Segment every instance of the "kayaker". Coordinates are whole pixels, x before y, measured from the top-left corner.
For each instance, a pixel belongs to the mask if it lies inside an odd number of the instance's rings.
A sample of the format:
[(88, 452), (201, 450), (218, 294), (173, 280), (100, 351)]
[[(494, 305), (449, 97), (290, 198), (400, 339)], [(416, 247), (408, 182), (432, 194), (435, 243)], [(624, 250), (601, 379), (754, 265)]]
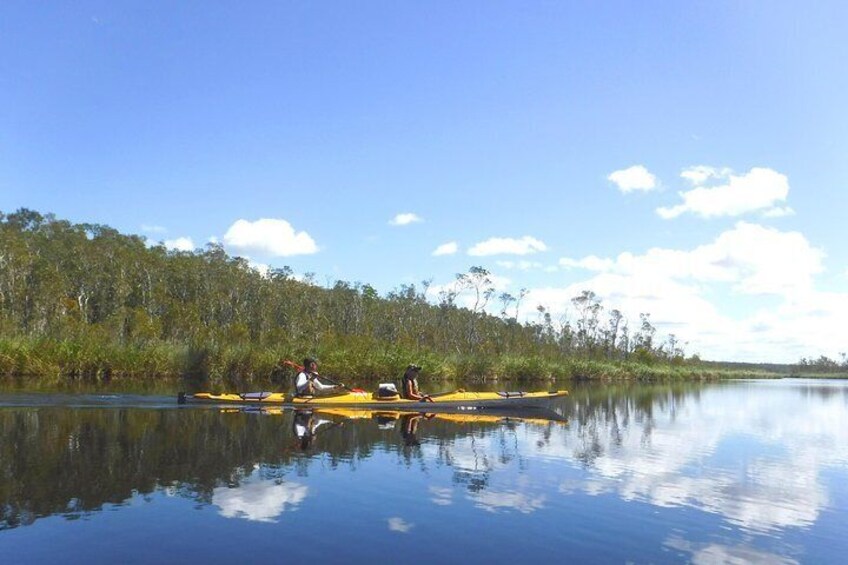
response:
[(411, 400), (426, 401), (433, 402), (433, 399), (428, 395), (423, 393), (419, 390), (417, 378), (421, 370), (421, 367), (415, 364), (409, 364), (402, 378), (402, 396), (407, 399)]
[(296, 382), (296, 394), (299, 396), (313, 396), (319, 393), (345, 388), (340, 384), (325, 384), (320, 382), (317, 370), (317, 362), (311, 358), (305, 358), (303, 365), (303, 370), (297, 375)]

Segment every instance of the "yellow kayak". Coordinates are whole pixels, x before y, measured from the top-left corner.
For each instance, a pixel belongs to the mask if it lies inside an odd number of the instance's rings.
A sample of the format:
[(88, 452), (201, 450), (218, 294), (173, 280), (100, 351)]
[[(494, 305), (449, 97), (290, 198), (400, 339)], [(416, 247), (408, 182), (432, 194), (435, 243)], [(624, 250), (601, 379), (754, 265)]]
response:
[(446, 409), (463, 411), (541, 408), (546, 407), (553, 401), (563, 398), (569, 394), (567, 390), (559, 390), (540, 392), (472, 392), (457, 389), (457, 391), (431, 396), (432, 401), (421, 401), (405, 399), (396, 394), (385, 396), (380, 394), (363, 391), (354, 391), (324, 396), (296, 396), (290, 393), (266, 392), (236, 393), (223, 393), (201, 392), (191, 394), (179, 393), (178, 403), (199, 402), (241, 405), (245, 404), (260, 405), (281, 405), (293, 407), (344, 407), (374, 409), (411, 409), (428, 412)]

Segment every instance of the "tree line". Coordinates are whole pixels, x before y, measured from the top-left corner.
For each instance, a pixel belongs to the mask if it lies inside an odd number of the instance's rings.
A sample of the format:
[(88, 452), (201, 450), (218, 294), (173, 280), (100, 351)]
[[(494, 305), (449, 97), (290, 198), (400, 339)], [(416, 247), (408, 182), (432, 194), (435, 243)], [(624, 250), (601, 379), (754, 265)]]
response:
[(349, 367), (366, 377), (399, 370), (410, 358), (435, 360), (443, 373), (460, 376), (502, 372), (522, 377), (565, 364), (564, 372), (591, 371), (591, 362), (663, 366), (687, 364), (682, 346), (673, 335), (660, 340), (647, 312), (633, 328), (620, 310), (606, 310), (595, 293), (585, 291), (571, 301), (572, 317), (555, 320), (547, 306), (538, 305), (538, 319), (522, 322), (517, 317), (525, 295), (496, 294), (489, 271), (477, 265), (457, 276), (453, 284), (432, 298), (429, 281), (401, 286), (381, 296), (371, 284), (338, 280), (325, 286), (317, 285), (314, 273), (297, 278), (289, 266), (259, 273), (245, 259), (228, 255), (219, 243), (191, 252), (170, 250), (100, 224), (76, 224), (23, 208), (0, 217), (0, 371), (7, 373), (49, 371), (76, 375), (145, 372), (169, 374), (191, 372), (210, 374), (273, 371), (274, 354), (321, 354), (333, 364)]

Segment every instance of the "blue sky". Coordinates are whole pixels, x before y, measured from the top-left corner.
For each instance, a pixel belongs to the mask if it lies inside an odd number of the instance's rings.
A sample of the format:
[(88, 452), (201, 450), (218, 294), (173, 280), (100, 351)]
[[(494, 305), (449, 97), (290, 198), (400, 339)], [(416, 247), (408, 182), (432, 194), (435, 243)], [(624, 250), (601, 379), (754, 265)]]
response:
[(845, 109), (848, 7), (845, 3), (739, 2), (547, 2), (307, 3), (5, 2), (0, 11), (0, 211), (28, 207), (74, 221), (99, 222), (173, 246), (203, 247), (212, 238), (258, 265), (291, 266), (296, 273), (314, 272), (320, 284), (338, 279), (371, 283), (381, 291), (430, 279), (435, 292), (474, 264), (490, 270), (500, 293), (530, 289), (521, 316), (532, 318), (541, 303), (560, 322), (575, 318), (569, 301), (583, 289), (595, 290), (607, 308), (620, 308), (635, 328), (641, 312), (649, 312), (662, 334), (673, 333), (693, 352), (710, 359), (795, 362), (799, 357), (846, 352), (844, 324), (848, 316), (848, 251), (844, 243), (848, 201), (848, 113)]

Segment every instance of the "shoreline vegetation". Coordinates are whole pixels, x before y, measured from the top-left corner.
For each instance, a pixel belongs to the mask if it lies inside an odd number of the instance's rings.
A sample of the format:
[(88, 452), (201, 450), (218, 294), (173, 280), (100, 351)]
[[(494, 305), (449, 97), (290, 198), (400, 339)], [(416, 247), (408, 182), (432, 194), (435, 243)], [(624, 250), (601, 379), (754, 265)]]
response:
[(487, 269), (476, 266), (457, 276), (452, 287), (431, 294), (429, 281), (402, 286), (382, 296), (368, 283), (337, 281), (320, 287), (312, 273), (297, 278), (289, 267), (262, 272), (242, 258), (229, 256), (219, 244), (190, 252), (174, 251), (99, 224), (75, 224), (25, 209), (9, 214), (0, 213), (0, 375), (39, 381), (191, 378), (216, 383), (269, 382), (283, 387), (291, 383), (291, 372), (278, 365), (282, 357), (298, 361), (307, 355), (319, 357), (322, 373), (356, 385), (396, 379), (409, 361), (424, 365), (424, 377), (433, 380), (481, 381), (612, 380), (660, 380), (785, 377), (802, 372), (819, 376), (846, 376), (848, 365), (823, 358), (794, 366), (707, 362), (686, 354), (674, 334), (660, 340), (647, 312), (634, 323), (616, 309), (607, 310), (590, 290), (571, 299), (569, 319), (554, 320), (546, 306), (537, 306), (538, 319), (521, 323), (516, 317), (525, 294), (496, 293)]

